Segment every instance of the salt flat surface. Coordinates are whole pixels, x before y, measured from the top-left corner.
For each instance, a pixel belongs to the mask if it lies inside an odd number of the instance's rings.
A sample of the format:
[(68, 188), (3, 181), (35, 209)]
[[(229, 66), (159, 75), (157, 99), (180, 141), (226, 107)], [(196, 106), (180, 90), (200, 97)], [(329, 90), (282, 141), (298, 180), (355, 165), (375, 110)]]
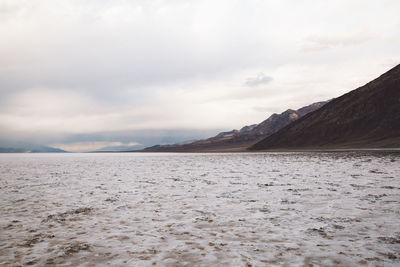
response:
[(400, 266), (400, 153), (362, 152), (336, 152), (332, 153), (259, 153), (237, 154), (41, 154), (0, 154), (0, 266), (9, 266), (212, 266)]

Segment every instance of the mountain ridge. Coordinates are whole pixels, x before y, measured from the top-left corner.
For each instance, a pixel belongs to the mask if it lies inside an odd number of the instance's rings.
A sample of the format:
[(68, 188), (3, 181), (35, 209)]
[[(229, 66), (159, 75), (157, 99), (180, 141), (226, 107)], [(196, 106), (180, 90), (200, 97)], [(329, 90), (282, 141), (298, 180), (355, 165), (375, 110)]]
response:
[(306, 115), (253, 145), (248, 150), (286, 149), (318, 148), (383, 148), (400, 147), (400, 64), (390, 70), (364, 85), (332, 100), (320, 109), (312, 113)]
[(156, 145), (145, 149), (142, 151), (151, 152), (211, 152), (234, 151), (245, 151), (246, 148), (260, 140), (266, 136), (271, 134), (308, 113), (318, 109), (329, 101), (321, 101), (298, 109), (298, 110), (289, 109), (279, 114), (274, 113), (265, 120), (258, 124), (247, 125), (238, 130), (233, 130), (219, 133), (213, 137), (186, 144), (162, 145)]

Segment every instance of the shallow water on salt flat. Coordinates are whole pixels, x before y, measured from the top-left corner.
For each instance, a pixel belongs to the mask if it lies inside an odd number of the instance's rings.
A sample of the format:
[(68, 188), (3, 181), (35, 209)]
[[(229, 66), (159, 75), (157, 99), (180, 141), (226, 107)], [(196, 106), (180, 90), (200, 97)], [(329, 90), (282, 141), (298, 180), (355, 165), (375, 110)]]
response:
[(0, 154), (0, 266), (177, 266), (400, 266), (400, 153), (366, 152), (315, 153), (176, 154), (132, 154)]

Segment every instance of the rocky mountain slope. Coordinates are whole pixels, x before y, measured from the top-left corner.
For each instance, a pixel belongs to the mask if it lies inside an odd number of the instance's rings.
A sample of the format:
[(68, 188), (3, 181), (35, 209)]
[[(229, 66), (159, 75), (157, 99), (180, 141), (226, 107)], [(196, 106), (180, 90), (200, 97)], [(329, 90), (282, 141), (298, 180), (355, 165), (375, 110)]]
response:
[(255, 144), (249, 149), (254, 150), (280, 149), (337, 148), (400, 148), (400, 65), (397, 66), (365, 85), (331, 101), (318, 110), (308, 114)]
[(145, 151), (165, 151), (188, 152), (192, 151), (196, 152), (205, 151), (243, 151), (248, 147), (261, 140), (267, 136), (272, 134), (294, 121), (309, 113), (318, 109), (328, 102), (324, 101), (322, 102), (318, 102), (296, 110), (289, 109), (280, 114), (272, 114), (269, 118), (258, 124), (247, 126), (245, 126), (239, 130), (234, 130), (226, 132), (222, 132), (215, 136), (204, 140), (201, 140), (185, 144), (173, 145), (159, 145), (147, 148)]

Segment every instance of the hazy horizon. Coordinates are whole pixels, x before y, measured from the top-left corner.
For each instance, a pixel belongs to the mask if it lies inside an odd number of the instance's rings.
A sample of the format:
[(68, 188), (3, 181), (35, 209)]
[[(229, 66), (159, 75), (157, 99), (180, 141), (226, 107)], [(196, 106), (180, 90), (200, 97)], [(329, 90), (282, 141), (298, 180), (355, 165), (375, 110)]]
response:
[(0, 144), (12, 144), (16, 142), (32, 142), (73, 151), (95, 150), (102, 147), (143, 146), (160, 143), (171, 143), (208, 137), (220, 131), (235, 129), (262, 121), (272, 114), (337, 97), (366, 83), (400, 63), (400, 1), (326, 1), (317, 3), (310, 1), (82, 1), (0, 1), (0, 33), (2, 37), (0, 44)]

